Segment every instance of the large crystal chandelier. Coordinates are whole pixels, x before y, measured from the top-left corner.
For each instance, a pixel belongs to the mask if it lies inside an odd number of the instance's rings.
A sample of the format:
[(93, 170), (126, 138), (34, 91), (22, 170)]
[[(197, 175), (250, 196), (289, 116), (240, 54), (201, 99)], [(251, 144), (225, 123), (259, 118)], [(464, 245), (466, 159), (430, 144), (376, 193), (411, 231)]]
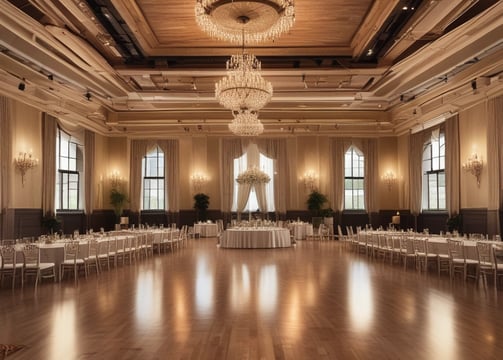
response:
[(234, 113), (234, 118), (232, 122), (228, 126), (230, 131), (235, 134), (239, 136), (256, 136), (261, 134), (264, 130), (264, 126), (258, 118), (258, 113), (250, 110), (241, 110)]
[[(196, 13), (196, 20), (201, 29), (213, 37), (223, 40), (235, 43), (240, 43), (243, 38), (244, 32), (244, 41), (248, 43), (272, 40), (289, 30), (293, 25), (295, 18), (294, 0), (196, 0), (195, 15)], [(242, 17), (248, 19), (244, 25), (241, 19)]]
[(215, 95), (220, 104), (226, 108), (235, 111), (246, 109), (257, 111), (263, 108), (270, 100), (272, 96), (273, 90), (271, 83), (263, 79), (260, 73), (261, 69), (261, 64), (254, 55), (243, 53), (239, 55), (234, 55), (227, 62), (227, 76), (223, 78), (215, 84)]

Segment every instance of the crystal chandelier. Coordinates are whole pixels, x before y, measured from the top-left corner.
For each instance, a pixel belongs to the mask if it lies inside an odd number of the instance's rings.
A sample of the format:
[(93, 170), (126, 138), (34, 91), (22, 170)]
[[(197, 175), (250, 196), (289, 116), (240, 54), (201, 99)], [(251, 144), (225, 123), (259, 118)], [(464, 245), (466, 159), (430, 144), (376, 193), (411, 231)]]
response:
[[(254, 43), (272, 40), (289, 30), (293, 25), (295, 18), (294, 0), (197, 0), (195, 8), (196, 21), (200, 28), (211, 36), (218, 39), (228, 41), (234, 43), (239, 43), (244, 35), (244, 40), (248, 43), (252, 42)], [(243, 19), (247, 19), (243, 25)]]
[(215, 95), (220, 104), (226, 108), (235, 111), (246, 109), (257, 111), (263, 108), (270, 100), (272, 96), (273, 90), (271, 83), (263, 79), (260, 73), (261, 68), (261, 64), (254, 55), (243, 53), (239, 55), (234, 55), (227, 62), (227, 76), (223, 78), (215, 84)]
[(264, 130), (264, 126), (258, 118), (257, 112), (249, 110), (241, 110), (234, 113), (234, 118), (232, 122), (228, 126), (230, 131), (236, 135), (241, 136), (257, 136), (261, 134)]

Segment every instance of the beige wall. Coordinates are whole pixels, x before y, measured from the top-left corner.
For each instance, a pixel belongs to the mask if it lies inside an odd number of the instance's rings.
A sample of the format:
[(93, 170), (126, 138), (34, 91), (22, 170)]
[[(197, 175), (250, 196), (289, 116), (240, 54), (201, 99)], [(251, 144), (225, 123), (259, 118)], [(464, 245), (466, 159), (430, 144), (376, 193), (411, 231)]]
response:
[[(481, 156), (484, 163), (487, 158), (487, 115), (486, 103), (483, 103), (461, 112), (459, 116), (460, 142), (460, 160), (463, 164), (474, 152)], [(460, 180), (460, 204), (461, 208), (486, 208), (488, 203), (488, 186), (487, 169), (483, 169), (480, 184), (480, 186), (477, 185), (476, 178), (471, 174), (461, 169)]]
[[(378, 142), (378, 148), (379, 164), (378, 168), (379, 180), (379, 185), (378, 189), (379, 195), (379, 209), (395, 210), (399, 208), (398, 205), (398, 192), (400, 184), (398, 180), (398, 166), (397, 143), (397, 139), (393, 137), (387, 137), (383, 138), (380, 138)], [(395, 182), (388, 186), (388, 184), (383, 178), (388, 171), (393, 174), (395, 178)]]
[[(41, 114), (40, 111), (25, 105), (18, 102), (12, 101), (13, 106), (12, 109), (12, 153), (13, 157), (11, 166), (9, 167), (12, 171), (10, 173), (11, 190), (10, 205), (13, 208), (41, 208), (42, 200), (42, 166)], [(39, 164), (32, 169), (27, 171), (24, 180), (24, 185), (22, 185), (20, 172), (15, 168), (14, 159), (22, 152), (31, 152), (35, 158), (39, 158)]]

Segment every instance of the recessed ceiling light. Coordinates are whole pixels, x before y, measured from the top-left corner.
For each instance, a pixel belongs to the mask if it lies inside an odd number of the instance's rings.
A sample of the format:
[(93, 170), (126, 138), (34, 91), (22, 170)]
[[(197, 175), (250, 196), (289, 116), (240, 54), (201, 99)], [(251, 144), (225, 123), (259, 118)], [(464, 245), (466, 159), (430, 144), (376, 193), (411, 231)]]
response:
[(405, 11), (409, 9), (408, 8), (407, 6), (403, 6), (402, 9), (403, 10)]

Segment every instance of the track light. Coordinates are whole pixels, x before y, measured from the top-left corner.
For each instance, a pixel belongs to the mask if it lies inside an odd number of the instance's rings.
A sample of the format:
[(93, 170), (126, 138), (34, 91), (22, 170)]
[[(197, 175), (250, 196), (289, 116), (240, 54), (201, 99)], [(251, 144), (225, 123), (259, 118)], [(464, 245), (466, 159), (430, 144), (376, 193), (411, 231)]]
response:
[(91, 102), (91, 96), (92, 96), (90, 92), (88, 92), (90, 91), (86, 92), (85, 96), (89, 102), (90, 100)]
[(477, 90), (477, 83), (476, 79), (475, 79), (471, 81), (471, 87), (474, 91)]
[(46, 77), (48, 77), (48, 79), (52, 81), (53, 80), (53, 76), (54, 75), (50, 74)]
[(20, 91), (24, 91), (26, 86), (24, 78), (23, 77), (23, 81), (20, 82), (18, 86), (18, 88)]

